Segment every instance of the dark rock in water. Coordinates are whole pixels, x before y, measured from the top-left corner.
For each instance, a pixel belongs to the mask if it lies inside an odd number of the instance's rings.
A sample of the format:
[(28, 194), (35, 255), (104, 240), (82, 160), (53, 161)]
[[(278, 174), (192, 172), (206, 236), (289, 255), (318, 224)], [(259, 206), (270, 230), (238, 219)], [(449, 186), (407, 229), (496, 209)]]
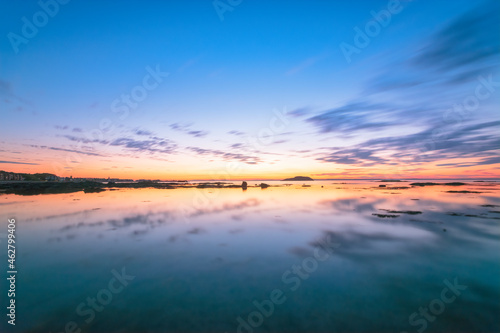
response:
[(380, 180), (380, 182), (401, 182), (401, 180), (391, 179), (383, 179), (385, 180)]
[(445, 214), (448, 214), (446, 215), (455, 216), (461, 216), (465, 215), (461, 213), (449, 212)]
[(309, 177), (299, 176), (295, 176), (297, 177), (283, 179), (282, 181), (313, 181), (315, 180)]
[(385, 214), (380, 214), (372, 213), (373, 216), (376, 216), (380, 218), (394, 218), (399, 217), (399, 215)]
[(479, 205), (482, 207), (488, 207), (492, 208), (496, 207), (500, 207), (500, 205), (497, 205), (487, 204), (485, 205)]
[(379, 185), (379, 187), (386, 187), (386, 185)]
[(415, 182), (417, 183), (412, 183), (409, 185), (416, 186), (432, 186), (439, 185), (441, 184), (429, 182)]
[(483, 193), (485, 192), (471, 191), (445, 191), (448, 193)]
[(243, 181), (241, 186), (243, 190), (246, 190), (248, 186), (246, 181)]
[(95, 187), (97, 188), (86, 188), (84, 189), (84, 193), (98, 193), (106, 190), (101, 188)]
[(416, 186), (434, 186), (438, 185), (453, 186), (460, 186), (467, 185), (466, 183), (458, 182), (442, 183), (424, 182), (415, 182), (417, 183), (412, 183), (409, 185)]
[(263, 183), (262, 182), (259, 186), (262, 188), (260, 189), (264, 189), (269, 187), (270, 185)]
[(389, 213), (396, 214), (404, 214), (415, 215), (422, 214), (422, 212), (420, 211), (401, 211), (393, 210), (383, 209), (379, 209), (385, 211)]

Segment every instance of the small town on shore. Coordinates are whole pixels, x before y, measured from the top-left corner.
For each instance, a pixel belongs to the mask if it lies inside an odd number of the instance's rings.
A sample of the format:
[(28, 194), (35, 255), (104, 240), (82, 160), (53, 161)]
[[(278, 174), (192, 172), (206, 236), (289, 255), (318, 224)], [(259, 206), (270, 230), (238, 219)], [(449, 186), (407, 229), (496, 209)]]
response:
[[(62, 182), (82, 182), (86, 181), (101, 182), (134, 182), (135, 180), (131, 179), (107, 178), (73, 178), (72, 176), (68, 177), (60, 177), (54, 174), (46, 173), (38, 173), (32, 174), (9, 172), (0, 170), (0, 181), (39, 181)], [(136, 181), (160, 181), (159, 180), (140, 179)]]

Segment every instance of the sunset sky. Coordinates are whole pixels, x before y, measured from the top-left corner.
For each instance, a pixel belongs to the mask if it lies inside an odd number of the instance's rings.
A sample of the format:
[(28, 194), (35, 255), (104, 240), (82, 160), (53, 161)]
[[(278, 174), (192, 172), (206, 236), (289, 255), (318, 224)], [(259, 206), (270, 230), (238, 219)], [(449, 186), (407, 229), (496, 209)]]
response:
[(16, 172), (50, 172), (60, 176), (174, 179), (277, 179), (299, 175), (317, 178), (451, 178), (500, 177), (500, 1), (441, 0), (435, 1), (263, 1), (259, 0), (133, 1), (26, 1), (0, 0), (0, 170)]

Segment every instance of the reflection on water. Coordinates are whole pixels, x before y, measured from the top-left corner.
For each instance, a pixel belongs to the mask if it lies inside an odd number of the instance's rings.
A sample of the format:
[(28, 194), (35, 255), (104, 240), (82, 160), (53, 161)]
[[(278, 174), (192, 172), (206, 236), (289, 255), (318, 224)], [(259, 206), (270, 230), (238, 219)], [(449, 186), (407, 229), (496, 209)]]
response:
[[(17, 332), (63, 332), (70, 321), (84, 332), (186, 332), (190, 331), (217, 332), (285, 331), (290, 332), (362, 331), (407, 332), (496, 331), (500, 329), (496, 315), (500, 312), (499, 259), (500, 187), (493, 183), (471, 183), (465, 186), (406, 187), (408, 183), (388, 184), (385, 189), (374, 182), (335, 183), (331, 182), (310, 182), (311, 187), (301, 187), (302, 183), (286, 187), (235, 189), (127, 189), (88, 194), (80, 193), (31, 196), (0, 195), (2, 229), (7, 230), (7, 217), (17, 219)], [(116, 294), (119, 283), (115, 276), (123, 271), (134, 277)], [(448, 284), (459, 286), (454, 295)], [(482, 193), (448, 193), (452, 190)], [(6, 320), (1, 321), (2, 332), (7, 328)], [(2, 261), (6, 262), (6, 251), (2, 251)], [(7, 289), (2, 281), (2, 293)], [(7, 305), (2, 296), (2, 307)]]

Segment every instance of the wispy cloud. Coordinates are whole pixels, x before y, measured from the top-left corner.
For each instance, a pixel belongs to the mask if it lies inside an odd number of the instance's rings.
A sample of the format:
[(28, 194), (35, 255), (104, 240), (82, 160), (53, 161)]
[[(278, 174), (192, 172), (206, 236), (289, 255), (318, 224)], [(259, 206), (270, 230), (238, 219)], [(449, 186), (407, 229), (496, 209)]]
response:
[(232, 153), (214, 149), (207, 149), (196, 147), (187, 147), (186, 149), (199, 155), (206, 156), (212, 156), (218, 158), (220, 158), (225, 161), (239, 161), (248, 164), (256, 164), (262, 161), (260, 158), (256, 156), (237, 153)]
[[(500, 65), (500, 41), (498, 29), (492, 29), (500, 19), (500, 2), (488, 0), (474, 10), (462, 15), (434, 34), (425, 39), (423, 43), (409, 47), (411, 53), (399, 50), (392, 63), (385, 63), (378, 75), (367, 80), (364, 90), (339, 107), (319, 111), (303, 108), (295, 110), (290, 114), (313, 126), (319, 134), (334, 134), (341, 138), (348, 137), (364, 138), (363, 142), (345, 147), (331, 147), (324, 151), (316, 150), (316, 159), (321, 162), (360, 166), (393, 165), (405, 160), (414, 162), (417, 155), (419, 162), (434, 162), (455, 158), (471, 158), (475, 162), (468, 162), (460, 166), (482, 165), (499, 163), (497, 158), (490, 155), (499, 155), (500, 141), (500, 122), (495, 120), (479, 122), (480, 117), (462, 118), (460, 125), (443, 121), (443, 114), (456, 103), (462, 102), (466, 96), (473, 94), (476, 86), (478, 75), (488, 75)], [(401, 135), (401, 127), (411, 128), (408, 134)], [(420, 149), (423, 145), (427, 146), (424, 153)], [(447, 167), (441, 162), (440, 166)]]
[(92, 152), (84, 151), (79, 150), (62, 148), (58, 147), (54, 147), (42, 145), (29, 145), (33, 148), (42, 149), (46, 149), (58, 151), (70, 152), (80, 154), (91, 156), (104, 156), (104, 155), (97, 153)]
[(294, 75), (299, 73), (313, 66), (317, 63), (329, 57), (330, 53), (325, 52), (315, 56), (312, 56), (304, 60), (297, 65), (289, 69), (285, 74), (288, 76)]
[(245, 134), (245, 132), (240, 131), (236, 130), (232, 130), (226, 133), (237, 136), (244, 136)]
[(6, 161), (0, 160), (0, 164), (14, 164), (31, 165), (40, 165), (37, 163), (20, 162), (14, 161)]
[(161, 153), (172, 154), (178, 146), (170, 140), (162, 138), (156, 137), (151, 137), (146, 140), (137, 140), (130, 138), (124, 137), (113, 140), (110, 144), (112, 146), (117, 146), (121, 147), (138, 152)]
[(196, 130), (191, 130), (192, 124), (186, 124), (174, 123), (170, 125), (170, 128), (176, 131), (182, 132), (192, 136), (194, 137), (201, 138), (206, 136), (210, 133), (208, 131)]
[(401, 159), (411, 162), (431, 162), (459, 157), (463, 159), (470, 158), (476, 158), (478, 162), (468, 163), (472, 165), (479, 165), (500, 163), (496, 157), (491, 158), (491, 154), (498, 155), (500, 151), (500, 136), (496, 134), (500, 125), (500, 121), (495, 121), (470, 125), (444, 134), (442, 140), (438, 140), (427, 146), (425, 154), (419, 150), (428, 140), (433, 135), (435, 128), (425, 130), (415, 134), (384, 138), (372, 139), (345, 149), (337, 148), (331, 148), (329, 153), (318, 153), (317, 160), (324, 162), (334, 162), (340, 164), (349, 164), (363, 166), (369, 166), (375, 163), (391, 165), (397, 164)]

